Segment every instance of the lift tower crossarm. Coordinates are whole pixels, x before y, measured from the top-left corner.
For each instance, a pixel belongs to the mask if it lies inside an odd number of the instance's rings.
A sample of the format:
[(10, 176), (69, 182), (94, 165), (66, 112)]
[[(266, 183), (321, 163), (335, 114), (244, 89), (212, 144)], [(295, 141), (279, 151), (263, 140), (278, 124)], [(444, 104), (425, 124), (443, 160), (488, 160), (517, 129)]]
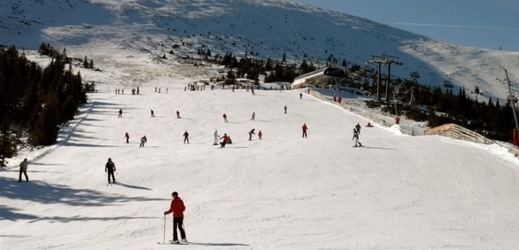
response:
[(389, 85), (391, 78), (390, 72), (391, 66), (391, 64), (402, 65), (404, 64), (400, 62), (398, 62), (398, 57), (394, 56), (387, 55), (383, 53), (381, 56), (377, 56), (373, 55), (371, 60), (366, 61), (367, 64), (374, 64), (374, 63), (378, 64), (378, 69), (377, 90), (377, 100), (380, 100), (380, 77), (381, 65), (388, 66), (388, 71), (386, 87), (386, 91), (385, 95), (386, 101), (389, 101), (389, 95), (388, 97), (389, 89)]

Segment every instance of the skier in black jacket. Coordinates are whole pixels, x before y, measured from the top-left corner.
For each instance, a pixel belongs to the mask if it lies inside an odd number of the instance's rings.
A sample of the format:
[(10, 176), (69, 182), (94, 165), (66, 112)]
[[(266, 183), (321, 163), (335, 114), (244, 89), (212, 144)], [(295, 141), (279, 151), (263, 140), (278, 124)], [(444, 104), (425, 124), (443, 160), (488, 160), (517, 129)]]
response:
[(112, 162), (111, 158), (108, 158), (108, 161), (105, 166), (105, 172), (107, 172), (108, 176), (108, 183), (111, 183), (113, 180), (113, 183), (116, 183), (115, 176), (114, 178), (114, 173), (116, 170), (116, 168), (114, 162)]
[(249, 141), (253, 140), (252, 139), (252, 135), (255, 134), (255, 129), (251, 129), (253, 130), (249, 131)]
[(187, 144), (189, 144), (189, 140), (188, 136), (189, 138), (189, 132), (188, 134), (187, 129), (183, 135), (184, 137), (184, 145), (187, 141)]

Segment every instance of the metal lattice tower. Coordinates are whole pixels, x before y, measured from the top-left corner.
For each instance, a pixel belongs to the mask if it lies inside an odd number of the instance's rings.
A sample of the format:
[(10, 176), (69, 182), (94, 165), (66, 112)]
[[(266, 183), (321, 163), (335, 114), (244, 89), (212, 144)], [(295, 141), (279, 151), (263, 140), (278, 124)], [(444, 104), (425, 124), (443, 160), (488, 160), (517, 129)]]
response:
[(394, 56), (386, 55), (384, 52), (381, 56), (377, 56), (373, 55), (371, 60), (366, 61), (366, 64), (374, 64), (374, 63), (378, 64), (377, 90), (377, 100), (380, 100), (380, 87), (381, 71), (381, 67), (382, 65), (386, 66), (387, 64), (388, 68), (388, 73), (386, 81), (385, 96), (386, 101), (389, 101), (389, 86), (391, 79), (391, 73), (390, 75), (391, 65), (394, 64), (399, 65), (403, 65), (403, 63), (399, 62), (398, 61), (398, 57)]

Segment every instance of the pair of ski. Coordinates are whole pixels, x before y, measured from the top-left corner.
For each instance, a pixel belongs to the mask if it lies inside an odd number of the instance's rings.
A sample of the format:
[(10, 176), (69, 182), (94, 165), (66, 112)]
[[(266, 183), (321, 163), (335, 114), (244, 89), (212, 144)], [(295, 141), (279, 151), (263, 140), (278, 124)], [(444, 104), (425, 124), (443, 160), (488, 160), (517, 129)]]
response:
[(162, 245), (189, 245), (189, 243), (188, 242), (184, 242), (174, 243), (171, 241), (169, 242), (157, 242), (157, 244)]

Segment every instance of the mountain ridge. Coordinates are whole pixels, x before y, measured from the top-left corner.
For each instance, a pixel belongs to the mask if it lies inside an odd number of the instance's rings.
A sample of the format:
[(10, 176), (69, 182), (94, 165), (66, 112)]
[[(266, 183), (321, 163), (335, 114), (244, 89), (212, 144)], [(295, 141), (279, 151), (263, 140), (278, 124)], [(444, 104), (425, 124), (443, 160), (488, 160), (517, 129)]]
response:
[[(1, 43), (35, 49), (44, 41), (58, 47), (72, 47), (76, 53), (84, 53), (91, 57), (110, 55), (96, 55), (95, 47), (109, 44), (118, 49), (128, 49), (158, 55), (171, 51), (174, 43), (185, 47), (174, 51), (176, 56), (196, 56), (196, 49), (202, 46), (210, 50), (213, 55), (231, 52), (238, 56), (247, 54), (260, 58), (280, 58), (285, 52), (289, 61), (300, 62), (304, 59), (323, 67), (330, 55), (339, 60), (362, 65), (374, 55), (386, 54), (398, 57), (404, 65), (391, 68), (393, 74), (401, 78), (409, 78), (409, 73), (416, 70), (421, 74), (421, 81), (423, 85), (440, 86), (445, 76), (455, 84), (455, 93), (463, 85), (468, 93), (478, 87), (483, 95), (482, 99), (493, 98), (506, 99), (508, 91), (501, 66), (509, 69), (511, 81), (517, 78), (513, 69), (519, 65), (519, 57), (517, 53), (459, 46), (435, 40), (409, 32), (354, 16), (290, 1), (259, 0), (240, 1), (206, 0), (196, 1), (147, 0), (131, 1), (91, 0), (74, 1), (64, 0), (20, 2), (15, 0), (8, 0), (0, 4), (3, 14), (0, 20)], [(381, 71), (387, 73), (385, 67)]]

